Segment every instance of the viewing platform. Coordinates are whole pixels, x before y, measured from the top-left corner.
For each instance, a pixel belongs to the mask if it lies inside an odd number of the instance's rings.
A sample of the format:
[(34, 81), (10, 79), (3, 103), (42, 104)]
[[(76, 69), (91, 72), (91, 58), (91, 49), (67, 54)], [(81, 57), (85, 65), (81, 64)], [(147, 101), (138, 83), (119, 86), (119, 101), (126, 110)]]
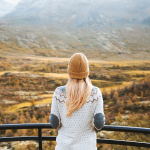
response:
[[(35, 124), (6, 124), (0, 125), (0, 130), (15, 129), (38, 129), (38, 136), (30, 136), (12, 137), (0, 137), (0, 142), (20, 141), (38, 141), (39, 143), (39, 150), (42, 150), (42, 142), (43, 140), (50, 141), (56, 141), (56, 137), (54, 136), (42, 136), (42, 134), (41, 130), (46, 128), (53, 129), (53, 127), (48, 123), (37, 123)], [(102, 130), (111, 131), (128, 132), (138, 133), (142, 133), (146, 135), (149, 135), (150, 133), (150, 128), (141, 128), (137, 127), (119, 126), (105, 125), (102, 129)], [(145, 147), (150, 148), (150, 143), (141, 142), (131, 141), (118, 140), (108, 139), (104, 139), (98, 138), (97, 141), (97, 143), (112, 144), (121, 145), (132, 146), (141, 147)]]

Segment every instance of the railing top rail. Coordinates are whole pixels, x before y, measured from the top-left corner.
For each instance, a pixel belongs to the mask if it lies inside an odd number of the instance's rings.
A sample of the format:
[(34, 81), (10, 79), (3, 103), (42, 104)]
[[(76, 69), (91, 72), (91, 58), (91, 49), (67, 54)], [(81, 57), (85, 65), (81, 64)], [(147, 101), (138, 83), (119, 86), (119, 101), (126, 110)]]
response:
[(4, 124), (0, 125), (0, 130), (9, 129), (26, 129), (41, 128), (53, 128), (50, 123), (28, 123), (26, 124)]
[(140, 133), (150, 134), (150, 128), (146, 128), (136, 127), (122, 126), (115, 126), (109, 125), (105, 125), (102, 130), (113, 131), (129, 132)]
[[(4, 124), (0, 125), (0, 130), (11, 129), (25, 129), (40, 128), (53, 128), (50, 123), (32, 123), (30, 124)], [(150, 134), (150, 128), (143, 128), (137, 127), (121, 126), (117, 126), (105, 125), (102, 129), (102, 130), (113, 131), (127, 132), (131, 132), (140, 133)]]

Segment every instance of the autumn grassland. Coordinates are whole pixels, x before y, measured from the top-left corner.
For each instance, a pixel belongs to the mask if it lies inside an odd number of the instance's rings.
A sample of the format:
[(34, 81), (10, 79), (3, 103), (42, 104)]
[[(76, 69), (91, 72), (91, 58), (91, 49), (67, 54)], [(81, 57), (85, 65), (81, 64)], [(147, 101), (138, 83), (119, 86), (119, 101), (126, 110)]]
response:
[[(67, 83), (68, 79), (67, 69), (69, 58), (48, 57), (32, 55), (30, 56), (26, 54), (18, 55), (17, 52), (15, 56), (9, 52), (5, 53), (1, 53), (0, 62), (0, 124), (21, 123), (49, 123), (49, 117), (53, 93), (56, 87), (64, 85)], [(91, 79), (93, 85), (98, 86), (101, 90), (103, 94), (105, 115), (106, 119), (106, 124), (111, 125), (120, 125), (131, 126), (146, 127), (150, 128), (150, 121), (149, 123), (150, 115), (150, 64), (149, 60), (125, 60), (121, 61), (119, 60), (115, 61), (101, 60), (101, 58), (93, 59), (89, 58), (90, 70), (89, 78)], [(133, 140), (149, 142), (150, 137), (146, 135), (135, 134), (133, 135), (126, 133), (117, 134), (119, 133), (102, 131), (96, 134), (98, 137), (109, 138)], [(27, 130), (12, 130), (0, 131), (0, 135), (8, 137), (11, 136), (16, 136), (37, 135), (37, 130), (25, 129)], [(126, 149), (125, 145), (120, 147), (113, 145), (113, 146), (102, 144), (104, 145), (98, 146), (99, 149), (121, 149)], [(57, 131), (53, 130), (43, 129), (43, 135), (57, 135)], [(56, 143), (52, 142), (50, 148), (49, 146), (50, 142), (46, 142), (43, 145), (43, 149), (49, 148), (53, 149)], [(29, 148), (37, 148), (33, 143), (28, 145)], [(132, 146), (127, 149), (137, 149)], [(22, 149), (27, 148), (24, 145)], [(16, 146), (13, 147), (17, 150)]]

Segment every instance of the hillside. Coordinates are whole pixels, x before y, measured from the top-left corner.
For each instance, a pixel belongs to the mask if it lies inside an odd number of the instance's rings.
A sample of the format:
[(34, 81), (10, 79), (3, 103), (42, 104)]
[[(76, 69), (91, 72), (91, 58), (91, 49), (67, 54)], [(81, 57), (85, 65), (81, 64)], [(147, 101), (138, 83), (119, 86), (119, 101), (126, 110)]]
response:
[(88, 58), (94, 58), (98, 59), (98, 57), (101, 59), (112, 60), (121, 59), (125, 60), (140, 59), (150, 59), (150, 51), (149, 49), (150, 45), (149, 40), (150, 42), (150, 29), (148, 28), (143, 29), (139, 27), (128, 27), (116, 29), (112, 28), (104, 29), (103, 30), (99, 29), (92, 29), (87, 27), (83, 28), (72, 29), (66, 30), (58, 27), (50, 26), (16, 26), (12, 27), (8, 26), (4, 26), (0, 25), (0, 49), (1, 53), (9, 52), (12, 53), (21, 53), (32, 54), (41, 56), (54, 57), (70, 57), (73, 53), (77, 52), (81, 52), (85, 53)]

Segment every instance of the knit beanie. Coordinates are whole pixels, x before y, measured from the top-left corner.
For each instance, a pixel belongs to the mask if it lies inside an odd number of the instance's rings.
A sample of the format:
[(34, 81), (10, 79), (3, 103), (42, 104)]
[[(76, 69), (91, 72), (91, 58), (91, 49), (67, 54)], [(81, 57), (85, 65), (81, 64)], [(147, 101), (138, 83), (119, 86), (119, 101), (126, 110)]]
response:
[(89, 74), (89, 65), (88, 61), (86, 57), (83, 53), (75, 53), (70, 59), (68, 65), (68, 67), (67, 71), (69, 75), (71, 78), (80, 79), (86, 78)]

